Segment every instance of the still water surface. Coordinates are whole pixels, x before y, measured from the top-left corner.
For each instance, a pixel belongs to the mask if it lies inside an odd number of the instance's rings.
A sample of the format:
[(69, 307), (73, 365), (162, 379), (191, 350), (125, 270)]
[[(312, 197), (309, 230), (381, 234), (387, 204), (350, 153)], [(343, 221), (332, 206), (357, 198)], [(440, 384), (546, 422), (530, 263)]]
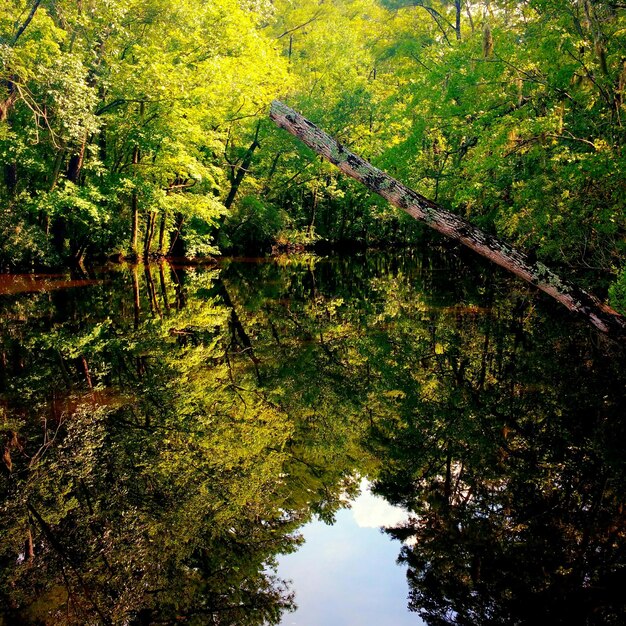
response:
[(332, 526), (316, 520), (309, 523), (301, 530), (306, 543), (297, 551), (280, 559), (278, 573), (291, 581), (297, 593), (297, 612), (284, 615), (281, 625), (286, 626), (317, 626), (321, 624), (340, 624), (346, 626), (376, 626), (382, 624), (398, 626), (418, 626), (423, 623), (407, 607), (406, 567), (396, 564), (398, 545), (382, 533), (380, 528), (398, 524), (408, 520), (409, 514), (404, 509), (390, 505), (384, 498), (372, 494), (367, 481), (362, 480), (360, 497), (350, 503), (350, 508), (339, 511)]
[[(169, 266), (100, 268), (83, 275), (2, 276), (0, 286), (0, 624), (352, 624), (535, 624), (626, 624), (625, 392), (623, 353), (524, 286), (481, 263), (441, 250), (343, 258), (290, 257), (258, 260), (224, 259), (211, 268)], [(360, 492), (365, 476), (383, 507), (369, 496), (346, 508)]]

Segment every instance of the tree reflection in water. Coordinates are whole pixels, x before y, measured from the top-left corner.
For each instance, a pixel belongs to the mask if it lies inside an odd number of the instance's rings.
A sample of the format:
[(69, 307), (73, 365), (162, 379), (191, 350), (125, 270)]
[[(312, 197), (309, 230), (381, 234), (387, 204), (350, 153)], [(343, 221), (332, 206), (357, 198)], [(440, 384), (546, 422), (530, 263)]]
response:
[(545, 617), (555, 623), (623, 623), (624, 519), (624, 360), (615, 347), (604, 345), (514, 281), (468, 267), (460, 258), (432, 251), (428, 255), (324, 260), (302, 257), (255, 264), (224, 261), (216, 270), (172, 269), (166, 265), (105, 272), (96, 285), (2, 296), (0, 382), (2, 419), (0, 597), (5, 624), (159, 623), (224, 624), (276, 623), (294, 601), (289, 590), (270, 570), (275, 556), (298, 547), (298, 528), (314, 515), (331, 522), (346, 493), (356, 493), (359, 473), (375, 479), (376, 492), (414, 512), (411, 522), (387, 532), (405, 541), (400, 556), (409, 566), (410, 605), (430, 624), (525, 624)]

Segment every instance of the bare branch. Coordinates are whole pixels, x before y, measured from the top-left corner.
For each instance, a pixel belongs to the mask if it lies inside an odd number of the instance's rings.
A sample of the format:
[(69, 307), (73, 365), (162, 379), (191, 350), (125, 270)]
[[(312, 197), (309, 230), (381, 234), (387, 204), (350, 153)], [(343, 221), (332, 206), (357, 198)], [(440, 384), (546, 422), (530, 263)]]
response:
[(11, 46), (15, 46), (15, 45), (28, 26), (32, 20), (42, 1), (43, 0), (35, 0), (35, 1), (24, 23), (20, 26), (15, 35), (11, 43)]
[(303, 28), (309, 24), (315, 21), (319, 18), (322, 13), (322, 9), (319, 9), (310, 19), (299, 25), (285, 31), (280, 35), (275, 38), (280, 39), (287, 35), (297, 31)]

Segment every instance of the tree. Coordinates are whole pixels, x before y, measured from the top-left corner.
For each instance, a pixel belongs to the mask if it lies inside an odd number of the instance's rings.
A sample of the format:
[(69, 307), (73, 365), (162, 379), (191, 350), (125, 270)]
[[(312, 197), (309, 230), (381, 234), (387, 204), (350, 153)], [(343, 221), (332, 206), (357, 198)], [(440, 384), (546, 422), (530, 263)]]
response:
[[(59, 257), (79, 263), (89, 251), (92, 256), (116, 251), (138, 256), (167, 253), (175, 242), (185, 241), (187, 254), (211, 253), (210, 228), (223, 213), (227, 191), (223, 151), (232, 118), (253, 118), (285, 79), (284, 67), (260, 29), (269, 15), (267, 5), (248, 7), (232, 0), (195, 6), (184, 0), (166, 5), (158, 0), (140, 3), (56, 2), (50, 6), (28, 5), (15, 0), (0, 14), (2, 45), (2, 106), (0, 146), (4, 153), (3, 221), (6, 240), (5, 263), (54, 261), (53, 247)], [(24, 19), (16, 33), (12, 16), (24, 9)]]
[(307, 145), (346, 174), (357, 180), (395, 205), (439, 232), (458, 241), (539, 288), (563, 304), (570, 310), (586, 317), (590, 323), (603, 332), (623, 339), (626, 321), (617, 313), (589, 294), (563, 282), (542, 263), (533, 263), (531, 259), (473, 226), (466, 221), (438, 206), (431, 201), (403, 185), (369, 163), (346, 149), (313, 124), (282, 103), (275, 101), (269, 114), (275, 123), (303, 141)]

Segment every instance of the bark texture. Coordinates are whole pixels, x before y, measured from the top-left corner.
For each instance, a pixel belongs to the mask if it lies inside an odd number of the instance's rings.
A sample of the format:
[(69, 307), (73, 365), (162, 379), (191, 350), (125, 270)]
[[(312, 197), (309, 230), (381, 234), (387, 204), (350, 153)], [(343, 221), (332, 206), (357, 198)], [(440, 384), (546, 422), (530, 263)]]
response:
[(531, 260), (528, 256), (508, 244), (477, 228), (462, 218), (448, 211), (401, 183), (348, 150), (308, 120), (281, 102), (273, 101), (269, 116), (276, 124), (301, 140), (318, 154), (325, 158), (341, 170), (413, 217), (448, 237), (458, 241), (538, 288), (552, 297), (572, 311), (584, 317), (600, 331), (620, 340), (626, 340), (626, 319), (591, 294), (559, 277), (541, 262)]

